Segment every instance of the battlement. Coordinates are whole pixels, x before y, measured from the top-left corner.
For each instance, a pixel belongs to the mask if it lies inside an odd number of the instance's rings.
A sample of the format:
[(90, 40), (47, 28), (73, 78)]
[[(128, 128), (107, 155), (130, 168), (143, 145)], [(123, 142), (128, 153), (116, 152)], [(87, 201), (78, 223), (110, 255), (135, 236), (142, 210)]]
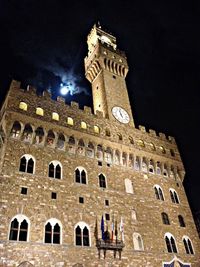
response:
[(169, 136), (167, 137), (164, 133), (160, 132), (158, 134), (155, 130), (149, 129), (149, 131), (146, 131), (146, 130), (145, 126), (139, 125), (137, 129), (139, 129), (141, 132), (146, 133), (153, 137), (158, 138), (165, 141), (166, 140), (172, 143), (176, 143), (175, 138), (171, 136)]
[[(130, 138), (130, 136), (133, 136), (134, 142), (137, 143), (144, 141), (145, 146), (149, 146), (150, 143), (161, 143), (163, 147), (171, 147), (174, 151), (174, 147), (177, 151), (175, 139), (170, 136), (166, 137), (165, 133), (158, 133), (154, 130), (150, 129), (147, 131), (145, 127), (140, 125), (136, 128), (132, 127), (128, 128), (124, 125), (117, 122), (112, 122), (104, 117), (102, 112), (97, 110), (95, 115), (92, 111), (91, 107), (84, 106), (83, 110), (80, 108), (78, 103), (73, 101), (68, 106), (65, 102), (65, 99), (59, 95), (54, 101), (51, 95), (48, 91), (45, 91), (40, 95), (37, 94), (37, 88), (32, 86), (28, 85), (26, 89), (21, 88), (21, 82), (13, 80), (11, 83), (10, 88), (8, 94), (12, 97), (19, 100), (14, 110), (20, 111), (19, 105), (21, 102), (27, 104), (28, 108), (27, 112), (29, 112), (29, 108), (30, 106), (31, 114), (27, 113), (25, 114), (35, 117), (40, 118), (47, 121), (54, 121), (51, 117), (51, 113), (56, 113), (58, 117), (57, 121), (62, 125), (66, 125), (66, 117), (74, 117), (75, 113), (78, 119), (74, 126), (80, 125), (81, 121), (85, 122), (87, 125), (87, 127), (94, 127), (92, 125), (98, 125), (102, 132), (106, 132), (109, 128), (111, 137), (115, 137), (114, 139), (118, 138), (120, 132), (123, 137), (123, 141)], [(44, 115), (39, 117), (35, 113), (36, 108), (43, 109)], [(104, 136), (107, 138), (107, 135)], [(14, 101), (16, 104), (16, 100)], [(13, 103), (11, 106), (13, 107)]]

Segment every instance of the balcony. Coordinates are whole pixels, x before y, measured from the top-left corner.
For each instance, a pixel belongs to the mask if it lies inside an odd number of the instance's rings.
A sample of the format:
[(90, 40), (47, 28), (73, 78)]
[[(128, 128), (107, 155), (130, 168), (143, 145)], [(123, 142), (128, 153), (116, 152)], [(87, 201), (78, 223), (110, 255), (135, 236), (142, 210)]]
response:
[(96, 241), (96, 245), (98, 250), (99, 256), (99, 260), (101, 257), (101, 250), (103, 250), (104, 256), (104, 260), (106, 257), (106, 251), (109, 250), (113, 250), (114, 256), (115, 259), (116, 257), (117, 251), (119, 254), (119, 259), (121, 259), (121, 255), (122, 249), (123, 249), (125, 245), (124, 245), (123, 241), (119, 240), (109, 240), (111, 239), (107, 240), (99, 239)]

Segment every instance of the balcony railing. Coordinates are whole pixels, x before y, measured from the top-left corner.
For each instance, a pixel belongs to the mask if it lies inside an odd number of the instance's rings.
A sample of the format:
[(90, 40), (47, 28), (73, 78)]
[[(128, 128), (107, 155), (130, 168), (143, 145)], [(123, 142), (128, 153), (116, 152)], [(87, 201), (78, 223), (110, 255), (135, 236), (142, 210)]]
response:
[(96, 241), (96, 245), (99, 253), (99, 259), (101, 255), (100, 256), (101, 250), (103, 250), (104, 256), (105, 259), (106, 257), (106, 251), (109, 250), (113, 250), (114, 254), (114, 258), (116, 258), (116, 254), (118, 251), (119, 255), (119, 259), (121, 259), (121, 255), (122, 249), (123, 249), (125, 245), (124, 245), (123, 241), (119, 240), (109, 240), (111, 239), (107, 240), (99, 239)]

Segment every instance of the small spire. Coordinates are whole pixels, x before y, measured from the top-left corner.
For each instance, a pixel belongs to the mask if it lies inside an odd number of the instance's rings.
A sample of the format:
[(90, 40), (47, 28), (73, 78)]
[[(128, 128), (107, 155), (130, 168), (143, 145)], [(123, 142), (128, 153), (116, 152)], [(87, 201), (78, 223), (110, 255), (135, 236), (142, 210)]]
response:
[(101, 26), (99, 20), (97, 23), (97, 26), (100, 30), (101, 28)]

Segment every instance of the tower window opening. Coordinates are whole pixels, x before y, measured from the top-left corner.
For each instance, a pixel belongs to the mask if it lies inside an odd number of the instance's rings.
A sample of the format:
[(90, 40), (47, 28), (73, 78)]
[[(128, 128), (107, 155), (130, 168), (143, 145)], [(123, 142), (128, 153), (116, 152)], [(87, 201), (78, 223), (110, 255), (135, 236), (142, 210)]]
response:
[(87, 129), (87, 125), (86, 122), (82, 121), (81, 124), (81, 128), (83, 129)]
[(19, 109), (26, 111), (27, 111), (28, 105), (24, 102), (20, 102), (19, 107)]
[(99, 127), (95, 125), (94, 128), (94, 132), (97, 134), (101, 133), (100, 132), (100, 128)]
[(59, 121), (59, 114), (55, 112), (53, 112), (52, 115), (52, 119), (58, 121)]
[(74, 122), (72, 118), (70, 117), (68, 117), (67, 120), (67, 124), (73, 126), (74, 124)]
[(36, 114), (40, 116), (44, 116), (44, 110), (42, 108), (38, 107), (37, 109), (36, 107)]

